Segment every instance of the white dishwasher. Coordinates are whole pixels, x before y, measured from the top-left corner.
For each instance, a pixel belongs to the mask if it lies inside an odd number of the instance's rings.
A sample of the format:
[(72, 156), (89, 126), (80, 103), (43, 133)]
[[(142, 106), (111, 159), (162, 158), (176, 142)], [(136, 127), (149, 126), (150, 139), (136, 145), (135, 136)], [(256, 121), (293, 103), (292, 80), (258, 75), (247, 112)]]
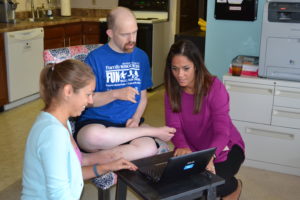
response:
[(44, 64), (43, 60), (43, 56), (44, 44), (43, 45), (44, 32), (43, 28), (35, 28), (33, 29), (28, 29), (20, 31), (8, 32), (4, 33), (5, 43), (6, 66), (7, 68), (7, 78), (8, 88), (9, 104), (15, 104), (12, 108), (21, 104), (29, 101), (25, 98), (30, 99), (30, 96), (34, 95), (38, 97), (39, 87), (39, 75), (42, 68)]

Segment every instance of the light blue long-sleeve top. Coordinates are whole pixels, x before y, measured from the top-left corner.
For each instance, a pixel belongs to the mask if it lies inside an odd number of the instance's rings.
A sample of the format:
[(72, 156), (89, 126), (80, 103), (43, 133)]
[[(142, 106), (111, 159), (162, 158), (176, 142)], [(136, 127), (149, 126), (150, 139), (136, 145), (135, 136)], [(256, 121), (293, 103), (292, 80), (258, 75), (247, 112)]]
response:
[[(23, 188), (21, 196), (21, 200), (35, 200), (39, 199), (46, 200), (76, 200), (80, 198), (83, 187), (83, 180), (80, 162), (76, 154), (70, 139), (70, 133), (54, 116), (46, 112), (41, 112), (37, 118), (31, 130), (27, 140), (25, 154), (23, 173)], [(68, 122), (69, 129), (70, 131), (70, 125)]]

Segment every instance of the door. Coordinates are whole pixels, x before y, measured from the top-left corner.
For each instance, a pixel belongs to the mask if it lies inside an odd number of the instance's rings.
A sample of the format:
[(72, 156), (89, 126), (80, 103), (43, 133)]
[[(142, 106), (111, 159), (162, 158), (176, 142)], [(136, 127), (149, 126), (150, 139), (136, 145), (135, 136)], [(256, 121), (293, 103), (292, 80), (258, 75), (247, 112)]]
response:
[(198, 24), (198, 20), (200, 17), (204, 19), (206, 19), (207, 0), (181, 0), (180, 3), (180, 32), (183, 32), (194, 29), (199, 28)]

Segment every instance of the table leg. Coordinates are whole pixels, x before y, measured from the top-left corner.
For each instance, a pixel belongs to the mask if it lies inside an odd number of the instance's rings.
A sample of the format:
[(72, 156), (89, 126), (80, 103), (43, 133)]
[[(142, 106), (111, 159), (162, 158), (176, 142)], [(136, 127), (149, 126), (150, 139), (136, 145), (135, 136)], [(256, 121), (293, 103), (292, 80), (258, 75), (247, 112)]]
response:
[(216, 187), (210, 187), (207, 191), (207, 195), (206, 200), (216, 200), (217, 196), (216, 191)]
[(114, 199), (119, 200), (126, 200), (127, 192), (127, 187), (125, 183), (119, 178), (117, 182), (116, 191), (116, 198)]

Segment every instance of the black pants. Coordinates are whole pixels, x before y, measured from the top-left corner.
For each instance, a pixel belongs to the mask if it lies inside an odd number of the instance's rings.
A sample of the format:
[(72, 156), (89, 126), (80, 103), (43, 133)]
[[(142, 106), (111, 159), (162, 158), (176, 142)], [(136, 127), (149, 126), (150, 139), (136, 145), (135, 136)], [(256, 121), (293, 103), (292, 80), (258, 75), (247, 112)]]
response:
[(225, 179), (225, 184), (221, 185), (222, 186), (217, 187), (217, 196), (219, 196), (223, 197), (228, 195), (235, 191), (237, 188), (238, 184), (237, 180), (234, 176), (238, 173), (239, 170), (241, 165), (245, 159), (245, 156), (243, 151), (238, 145), (234, 145), (230, 151), (229, 153), (226, 161), (218, 163), (215, 163), (216, 174)]

